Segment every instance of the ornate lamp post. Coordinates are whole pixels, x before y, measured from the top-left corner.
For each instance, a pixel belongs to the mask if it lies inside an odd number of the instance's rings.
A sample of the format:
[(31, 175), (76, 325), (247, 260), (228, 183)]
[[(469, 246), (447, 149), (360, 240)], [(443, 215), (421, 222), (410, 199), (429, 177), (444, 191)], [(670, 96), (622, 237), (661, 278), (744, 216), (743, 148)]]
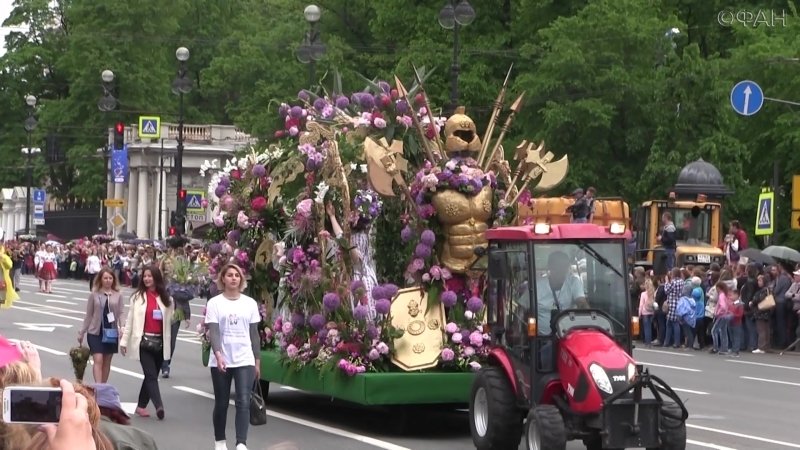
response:
[(182, 164), (184, 148), (184, 94), (188, 94), (192, 89), (192, 82), (188, 77), (188, 70), (186, 62), (189, 60), (190, 54), (189, 50), (185, 47), (181, 47), (176, 50), (175, 56), (178, 62), (178, 68), (177, 75), (172, 84), (172, 92), (179, 96), (179, 108), (178, 129), (177, 152), (175, 161), (177, 182), (176, 203), (175, 227), (177, 235), (181, 235), (185, 232), (186, 214), (186, 206), (181, 195), (183, 188), (183, 179), (182, 181), (183, 169)]
[(26, 209), (25, 226), (26, 234), (30, 234), (31, 202), (32, 170), (31, 159), (33, 154), (40, 152), (40, 148), (32, 148), (32, 133), (36, 128), (38, 123), (35, 117), (35, 107), (38, 99), (32, 95), (27, 95), (25, 98), (26, 105), (28, 106), (28, 116), (24, 122), (24, 126), (27, 134), (27, 147), (22, 150), (23, 154), (27, 154), (26, 161), (26, 173), (27, 177), (26, 188)]
[[(112, 111), (117, 108), (118, 101), (113, 94), (114, 90), (113, 82), (115, 77), (113, 71), (107, 69), (102, 71), (101, 75), (103, 95), (97, 102), (98, 109), (104, 113)], [(109, 169), (109, 159), (111, 147), (107, 143), (103, 148), (99, 149), (103, 152), (104, 169), (108, 183)], [(103, 230), (108, 219), (107, 214), (107, 208), (102, 205), (100, 223), (98, 226), (98, 231)]]
[(453, 30), (453, 59), (451, 69), (450, 113), (457, 107), (459, 95), (458, 86), (458, 81), (460, 70), (459, 60), (460, 48), (460, 43), (459, 36), (461, 27), (466, 26), (472, 23), (476, 16), (475, 11), (467, 0), (462, 0), (458, 2), (455, 0), (449, 0), (442, 8), (438, 16), (438, 21), (441, 27), (448, 30)]
[(326, 52), (326, 47), (321, 39), (321, 33), (317, 27), (321, 17), (321, 10), (317, 5), (311, 4), (304, 9), (304, 16), (309, 25), (309, 29), (306, 33), (303, 41), (296, 51), (296, 56), (299, 62), (309, 65), (309, 86), (313, 86), (316, 75), (316, 62), (322, 59)]

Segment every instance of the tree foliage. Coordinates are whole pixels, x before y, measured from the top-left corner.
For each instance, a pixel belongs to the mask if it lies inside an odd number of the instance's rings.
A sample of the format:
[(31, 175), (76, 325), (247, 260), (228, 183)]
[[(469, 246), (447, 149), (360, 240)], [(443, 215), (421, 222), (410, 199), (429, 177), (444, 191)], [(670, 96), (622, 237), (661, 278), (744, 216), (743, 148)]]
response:
[[(759, 83), (768, 97), (800, 102), (800, 67), (796, 58), (800, 42), (800, 17), (791, 1), (581, 0), (500, 0), (492, 2), (471, 1), (477, 16), (474, 22), (460, 29), (459, 101), (482, 126), (510, 64), (514, 64), (508, 99), (525, 92), (525, 105), (506, 141), (508, 149), (520, 139), (542, 140), (557, 154), (570, 154), (571, 170), (564, 191), (591, 184), (606, 196), (623, 196), (633, 203), (665, 195), (682, 166), (700, 157), (716, 165), (737, 194), (727, 203), (726, 214), (751, 226), (759, 187), (771, 184), (775, 162), (779, 170), (779, 239), (796, 239), (789, 231), (791, 176), (800, 169), (796, 148), (800, 142), (800, 118), (794, 105), (768, 101), (756, 116), (738, 117), (729, 106), (729, 90), (738, 81), (749, 78)], [(107, 144), (107, 128), (118, 119), (132, 124), (140, 114), (157, 114), (174, 121), (178, 103), (170, 88), (177, 68), (174, 53), (178, 46), (188, 46), (194, 89), (187, 97), (187, 122), (235, 124), (247, 132), (268, 139), (274, 131), (275, 104), (302, 89), (332, 91), (339, 76), (346, 91), (362, 88), (366, 79), (410, 78), (414, 65), (437, 69), (426, 81), (426, 89), (436, 105), (449, 104), (454, 32), (440, 28), (436, 18), (443, 2), (396, 0), (319, 0), (323, 13), (318, 27), (327, 50), (310, 80), (310, 67), (297, 61), (295, 53), (309, 27), (301, 15), (304, 4), (289, 0), (188, 0), (99, 3), (91, 0), (14, 0), (14, 9), (3, 25), (10, 28), (0, 72), (0, 163), (5, 167), (22, 167), (20, 148), (26, 145), (24, 94), (38, 96), (36, 144), (44, 149), (47, 137), (56, 157), (40, 164), (37, 174), (47, 179), (55, 197), (97, 199), (104, 195), (104, 173), (96, 149)], [(99, 113), (100, 72), (107, 68), (116, 72), (120, 106), (116, 112)], [(719, 24), (718, 13), (724, 10), (785, 14), (784, 22)], [(0, 184), (7, 186), (23, 182), (20, 170), (0, 172)], [(673, 27), (681, 31), (675, 35), (665, 33)]]

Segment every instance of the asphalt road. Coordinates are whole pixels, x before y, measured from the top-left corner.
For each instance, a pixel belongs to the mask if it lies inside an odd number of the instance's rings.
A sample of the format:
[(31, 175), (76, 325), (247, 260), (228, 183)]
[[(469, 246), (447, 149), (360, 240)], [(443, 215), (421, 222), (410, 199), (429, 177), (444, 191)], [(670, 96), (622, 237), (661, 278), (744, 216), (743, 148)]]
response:
[[(800, 449), (800, 355), (744, 355), (740, 358), (713, 356), (704, 352), (638, 349), (634, 355), (674, 387), (686, 401), (691, 415), (688, 423), (689, 449)], [(293, 442), (302, 450), (332, 449), (442, 450), (473, 448), (465, 411), (414, 411), (405, 430), (396, 427), (398, 411), (362, 408), (273, 384), (270, 388), (268, 403), (270, 417), (267, 426), (250, 428), (249, 449), (262, 450), (281, 442)], [(166, 420), (134, 418), (132, 423), (154, 435), (161, 449), (212, 449), (213, 433), (211, 425), (212, 393), (208, 371), (200, 362), (200, 346), (193, 329), (200, 315), (202, 300), (193, 303), (193, 324), (189, 330), (182, 330), (172, 368), (172, 378), (161, 381), (166, 413)], [(0, 311), (0, 334), (10, 338), (29, 340), (39, 347), (45, 375), (73, 377), (67, 353), (75, 344), (76, 333), (84, 315), (88, 287), (84, 282), (59, 280), (54, 283), (54, 294), (40, 294), (34, 278), (23, 277), (21, 298), (12, 309)], [(119, 390), (126, 409), (133, 410), (141, 381), (139, 363), (116, 355), (110, 380)], [(231, 406), (228, 421), (229, 446), (233, 444), (233, 410)], [(569, 450), (584, 448), (580, 443), (571, 443)], [(91, 367), (84, 378), (91, 382)]]

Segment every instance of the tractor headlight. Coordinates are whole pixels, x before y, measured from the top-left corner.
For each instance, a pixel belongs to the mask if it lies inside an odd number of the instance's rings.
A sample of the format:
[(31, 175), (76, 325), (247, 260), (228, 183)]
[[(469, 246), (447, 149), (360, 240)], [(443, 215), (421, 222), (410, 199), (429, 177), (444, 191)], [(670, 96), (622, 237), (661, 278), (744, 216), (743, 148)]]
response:
[(603, 368), (596, 364), (592, 364), (588, 367), (591, 375), (599, 389), (609, 394), (613, 394), (613, 388), (610, 380), (607, 374)]
[(629, 383), (633, 382), (636, 375), (636, 368), (634, 364), (633, 363), (629, 363), (627, 367), (627, 378)]

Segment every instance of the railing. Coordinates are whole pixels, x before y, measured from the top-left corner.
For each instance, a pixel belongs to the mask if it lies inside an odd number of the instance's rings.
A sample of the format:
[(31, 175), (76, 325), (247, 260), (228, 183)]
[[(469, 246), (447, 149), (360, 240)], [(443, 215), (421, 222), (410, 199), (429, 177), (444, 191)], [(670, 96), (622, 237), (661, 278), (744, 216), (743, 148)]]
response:
[[(231, 125), (204, 125), (184, 124), (184, 142), (211, 144), (223, 142), (234, 143), (248, 143), (254, 139), (248, 134)], [(162, 139), (177, 141), (178, 137), (179, 125), (174, 123), (161, 123), (162, 132)], [(138, 127), (134, 124), (126, 127), (125, 134), (125, 142), (139, 142)], [(109, 140), (113, 135), (113, 130), (109, 130)]]

